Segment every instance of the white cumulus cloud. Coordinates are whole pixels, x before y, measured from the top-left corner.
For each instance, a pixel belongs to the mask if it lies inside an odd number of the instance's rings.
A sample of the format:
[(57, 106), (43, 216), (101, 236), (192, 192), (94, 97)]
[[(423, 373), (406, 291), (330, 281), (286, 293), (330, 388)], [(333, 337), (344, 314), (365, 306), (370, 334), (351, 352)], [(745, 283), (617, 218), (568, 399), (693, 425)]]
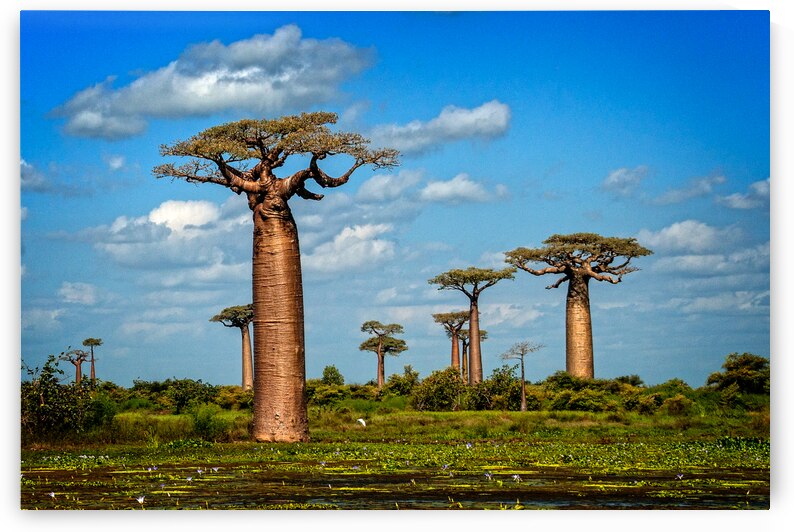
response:
[(630, 196), (646, 176), (648, 172), (647, 166), (642, 165), (632, 169), (626, 167), (617, 169), (611, 172), (603, 181), (601, 187), (607, 191), (625, 197)]
[(369, 66), (372, 60), (372, 51), (359, 49), (338, 39), (316, 40), (302, 37), (301, 31), (295, 24), (278, 28), (272, 35), (261, 34), (226, 45), (217, 40), (192, 46), (167, 65), (142, 75), (126, 86), (115, 89), (113, 77), (79, 92), (55, 111), (55, 115), (66, 118), (65, 132), (78, 136), (109, 138), (121, 138), (143, 133), (149, 118), (166, 118), (207, 115), (227, 110), (243, 110), (262, 113), (284, 112), (289, 109), (305, 108), (333, 97), (342, 82)]
[(490, 201), (497, 196), (502, 196), (506, 194), (506, 188), (502, 187), (498, 188), (494, 193), (489, 192), (482, 184), (475, 181), (466, 173), (460, 173), (450, 180), (444, 181), (431, 181), (420, 191), (419, 196), (420, 200), (427, 202), (436, 202), (456, 204), (466, 202), (485, 202)]
[(173, 231), (182, 231), (188, 226), (200, 227), (212, 222), (217, 221), (220, 217), (220, 210), (216, 204), (208, 201), (186, 201), (168, 200), (149, 213), (148, 220), (154, 223), (164, 225)]
[(685, 187), (669, 190), (654, 200), (655, 204), (665, 205), (677, 203), (697, 197), (701, 197), (710, 194), (713, 190), (715, 185), (721, 184), (725, 182), (725, 177), (720, 174), (715, 176), (697, 178), (690, 181)]
[(693, 252), (698, 253), (718, 248), (735, 240), (739, 235), (739, 230), (733, 227), (717, 228), (695, 220), (680, 221), (658, 231), (652, 231), (644, 229), (639, 232), (637, 238), (641, 244), (653, 250), (680, 252)]
[(407, 190), (419, 183), (422, 178), (422, 172), (414, 170), (402, 170), (395, 174), (377, 174), (360, 185), (355, 198), (363, 201), (376, 202), (382, 202), (394, 200), (400, 197)]
[(492, 100), (472, 109), (450, 106), (445, 107), (437, 117), (427, 122), (416, 120), (404, 125), (393, 124), (377, 126), (370, 135), (374, 143), (395, 148), (404, 153), (421, 152), (445, 143), (470, 138), (478, 138), (491, 139), (504, 134), (510, 126), (511, 113), (509, 106), (496, 100)]
[(365, 224), (346, 227), (330, 241), (319, 245), (309, 254), (304, 254), (302, 258), (303, 267), (307, 269), (326, 273), (356, 270), (366, 270), (371, 269), (393, 258), (395, 254), (396, 244), (391, 241), (379, 237), (384, 234), (390, 232), (394, 228), (389, 224)]

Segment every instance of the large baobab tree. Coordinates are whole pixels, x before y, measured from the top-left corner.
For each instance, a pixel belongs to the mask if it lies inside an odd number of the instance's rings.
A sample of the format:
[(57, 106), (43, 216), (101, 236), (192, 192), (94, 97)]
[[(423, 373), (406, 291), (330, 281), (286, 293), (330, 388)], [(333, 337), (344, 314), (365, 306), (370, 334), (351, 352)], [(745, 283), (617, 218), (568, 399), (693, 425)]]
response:
[(537, 351), (546, 346), (542, 344), (536, 343), (532, 343), (528, 341), (523, 341), (515, 344), (506, 352), (500, 356), (504, 360), (520, 359), (521, 385), (521, 400), (520, 411), (525, 412), (527, 408), (525, 382), (525, 364), (524, 357), (528, 354)]
[(90, 379), (93, 384), (96, 380), (95, 366), (94, 347), (102, 346), (103, 342), (101, 338), (86, 338), (82, 343), (83, 346), (90, 348)]
[(429, 280), (429, 284), (439, 284), (439, 290), (458, 290), (468, 297), (470, 303), (469, 316), (469, 326), (471, 331), (469, 361), (470, 384), (476, 384), (482, 381), (483, 377), (479, 330), (479, 297), (482, 291), (494, 285), (502, 279), (513, 279), (515, 268), (507, 268), (499, 270), (470, 267), (466, 269), (452, 269)]
[(459, 336), (459, 332), (463, 326), (469, 319), (469, 311), (457, 311), (455, 312), (450, 312), (433, 314), (434, 321), (442, 325), (451, 339), (451, 366), (460, 372)]
[[(189, 157), (190, 161), (179, 166), (170, 163), (157, 166), (153, 172), (159, 178), (180, 179), (190, 183), (210, 183), (244, 196), (253, 215), (252, 289), (254, 312), (254, 392), (253, 437), (259, 441), (286, 442), (309, 441), (307, 405), (305, 394), (305, 351), (303, 295), (298, 230), (288, 201), (295, 196), (308, 200), (321, 200), (323, 196), (307, 190), (307, 183), (312, 181), (323, 188), (345, 185), (355, 170), (363, 166), (390, 167), (397, 165), (397, 151), (389, 149), (370, 149), (368, 140), (355, 133), (333, 132), (328, 128), (338, 120), (334, 113), (314, 112), (268, 120), (242, 120), (209, 128), (188, 139), (160, 147), (162, 156)], [(319, 165), (332, 156), (348, 169), (337, 177), (329, 176)], [(305, 167), (279, 178), (276, 174), (289, 160)]]
[(380, 390), (385, 384), (385, 364), (384, 360), (386, 355), (390, 355), (397, 356), (400, 352), (408, 350), (404, 340), (396, 338), (392, 335), (401, 334), (405, 331), (402, 326), (398, 324), (383, 324), (377, 321), (367, 321), (361, 326), (361, 331), (373, 335), (372, 337), (363, 342), (360, 346), (360, 350), (365, 351), (373, 351), (377, 356), (377, 386)]
[(242, 340), (242, 389), (247, 390), (253, 388), (253, 364), (249, 325), (254, 317), (253, 304), (246, 305), (227, 307), (218, 314), (212, 317), (209, 321), (214, 322), (219, 322), (225, 326), (239, 328), (241, 332)]
[[(633, 258), (653, 254), (649, 250), (638, 244), (635, 238), (604, 237), (593, 233), (576, 233), (567, 235), (553, 235), (543, 242), (543, 247), (530, 249), (521, 247), (505, 253), (506, 262), (533, 275), (557, 274), (562, 275), (546, 289), (558, 288), (564, 281), (568, 283), (566, 306), (566, 371), (574, 377), (594, 378), (593, 342), (589, 290), (590, 279), (616, 284), (621, 282), (624, 275), (638, 270), (629, 264)], [(539, 269), (529, 267), (530, 263), (546, 263), (547, 267)]]
[(82, 379), (82, 364), (89, 358), (89, 353), (80, 349), (73, 349), (61, 354), (60, 358), (69, 362), (75, 366), (75, 384), (80, 386)]

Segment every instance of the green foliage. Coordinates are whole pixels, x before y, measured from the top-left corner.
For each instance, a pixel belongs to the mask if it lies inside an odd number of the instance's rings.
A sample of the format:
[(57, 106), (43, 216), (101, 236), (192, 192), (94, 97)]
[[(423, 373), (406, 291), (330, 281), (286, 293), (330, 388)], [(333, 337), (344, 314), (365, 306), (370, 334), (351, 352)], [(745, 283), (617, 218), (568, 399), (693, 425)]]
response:
[(322, 375), (321, 382), (326, 385), (339, 386), (344, 386), (344, 378), (340, 371), (333, 365), (325, 367)]
[(308, 403), (312, 406), (329, 407), (337, 404), (338, 402), (351, 396), (350, 388), (341, 385), (325, 384), (323, 380), (315, 379), (311, 379), (306, 381), (306, 391)]
[(768, 394), (770, 389), (770, 366), (767, 358), (748, 353), (730, 353), (722, 366), (725, 371), (712, 373), (707, 380), (707, 385), (712, 386), (719, 390), (724, 390), (736, 384), (740, 393)]
[(460, 406), (462, 394), (466, 390), (458, 371), (451, 367), (446, 369), (433, 372), (414, 388), (411, 398), (411, 404), (416, 410), (445, 411), (457, 410)]
[(691, 411), (694, 403), (692, 400), (681, 394), (677, 394), (664, 400), (661, 406), (663, 411), (670, 415), (677, 416), (681, 416), (689, 414)]
[(219, 313), (211, 318), (209, 321), (222, 323), (225, 327), (236, 327), (240, 328), (247, 327), (254, 317), (253, 304), (248, 304), (246, 305), (234, 306), (225, 308)]
[(401, 396), (410, 396), (414, 388), (419, 382), (419, 372), (413, 370), (411, 365), (404, 366), (403, 374), (393, 374), (388, 377), (384, 390), (385, 393)]
[(514, 279), (515, 268), (507, 268), (500, 270), (470, 267), (466, 269), (453, 269), (438, 275), (428, 280), (428, 284), (437, 284), (439, 290), (457, 290), (462, 292), (471, 298), (476, 298), (482, 290), (494, 285), (500, 280), (509, 279)]
[(241, 386), (233, 385), (226, 385), (224, 386), (217, 386), (217, 393), (214, 397), (214, 402), (226, 410), (236, 410), (251, 409), (253, 405), (253, 389), (244, 390)]
[(520, 410), (521, 384), (515, 373), (518, 366), (504, 365), (493, 370), (492, 375), (477, 385), (468, 387), (466, 397), (466, 405), (469, 409), (480, 410)]
[(626, 384), (637, 387), (641, 387), (645, 385), (643, 381), (636, 373), (631, 375), (621, 376), (615, 378), (614, 381), (621, 383)]

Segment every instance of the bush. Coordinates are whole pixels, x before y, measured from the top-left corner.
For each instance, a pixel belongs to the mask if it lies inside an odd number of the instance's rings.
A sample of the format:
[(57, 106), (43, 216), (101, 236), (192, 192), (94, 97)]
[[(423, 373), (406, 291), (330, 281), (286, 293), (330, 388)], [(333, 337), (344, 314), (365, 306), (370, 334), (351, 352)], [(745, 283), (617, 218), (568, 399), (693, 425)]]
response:
[(401, 396), (410, 396), (414, 388), (419, 382), (419, 373), (413, 370), (411, 365), (405, 365), (402, 375), (397, 374), (393, 374), (389, 376), (385, 386), (385, 392), (388, 393)]
[(602, 391), (587, 389), (583, 389), (573, 394), (568, 401), (567, 410), (594, 412), (613, 411), (618, 409), (617, 403), (609, 398), (608, 394)]
[(253, 389), (245, 390), (240, 386), (228, 386), (218, 386), (214, 402), (226, 410), (232, 410), (251, 409), (253, 405)]
[(466, 390), (458, 371), (451, 367), (446, 369), (433, 372), (414, 388), (411, 398), (411, 404), (416, 410), (437, 411), (450, 411), (459, 409), (461, 397)]
[(196, 435), (201, 438), (208, 441), (216, 441), (229, 430), (229, 424), (220, 415), (222, 409), (218, 404), (206, 404), (194, 405), (189, 412), (193, 420), (193, 430)]
[(640, 414), (649, 415), (654, 414), (659, 408), (663, 402), (662, 396), (656, 393), (641, 396), (637, 405), (637, 410)]
[(676, 396), (665, 399), (662, 404), (661, 407), (667, 414), (677, 416), (687, 415), (691, 410), (694, 402), (690, 399), (681, 394), (677, 394)]
[(739, 393), (768, 394), (770, 389), (770, 368), (769, 359), (748, 353), (732, 353), (727, 356), (722, 368), (726, 371), (712, 373), (707, 380), (707, 385), (716, 387), (717, 390), (724, 390), (733, 384), (737, 385)]

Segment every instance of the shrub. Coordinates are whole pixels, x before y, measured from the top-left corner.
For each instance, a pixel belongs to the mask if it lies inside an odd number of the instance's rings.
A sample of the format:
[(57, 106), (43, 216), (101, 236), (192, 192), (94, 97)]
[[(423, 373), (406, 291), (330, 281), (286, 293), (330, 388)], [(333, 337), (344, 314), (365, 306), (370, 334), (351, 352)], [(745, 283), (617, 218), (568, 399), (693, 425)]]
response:
[(739, 392), (744, 393), (768, 394), (770, 387), (770, 368), (769, 359), (748, 353), (732, 353), (727, 356), (722, 367), (725, 371), (712, 373), (707, 380), (707, 385), (716, 387), (720, 391), (736, 383)]
[(419, 383), (419, 373), (413, 370), (411, 365), (405, 365), (402, 375), (397, 374), (393, 374), (389, 376), (385, 386), (385, 392), (388, 393), (401, 396), (410, 396), (414, 388)]
[(650, 394), (641, 396), (637, 405), (637, 410), (640, 414), (651, 415), (657, 411), (663, 402), (663, 398), (657, 393)]
[(609, 399), (609, 395), (602, 391), (590, 389), (583, 389), (573, 394), (568, 401), (567, 409), (576, 411), (601, 412), (611, 410), (617, 410), (618, 406), (616, 402)]
[(205, 403), (205, 404), (194, 405), (190, 410), (190, 414), (193, 420), (193, 430), (196, 435), (201, 438), (208, 441), (216, 441), (228, 430), (229, 424), (220, 415), (222, 408), (216, 404)]
[(227, 410), (233, 410), (250, 409), (253, 404), (253, 389), (245, 390), (240, 386), (218, 386), (214, 401), (218, 405)]
[(616, 377), (614, 380), (619, 383), (628, 384), (635, 387), (640, 387), (644, 386), (644, 383), (640, 377), (635, 374), (623, 376)]
[(668, 398), (664, 400), (661, 406), (662, 410), (671, 415), (679, 416), (688, 414), (691, 410), (694, 402), (690, 399), (681, 394), (678, 394), (673, 397)]
[(417, 410), (440, 411), (452, 411), (460, 408), (460, 399), (466, 389), (458, 372), (455, 368), (449, 368), (433, 372), (414, 388), (411, 398), (411, 404)]
[(546, 379), (543, 384), (548, 389), (552, 391), (569, 390), (579, 390), (585, 388), (588, 384), (586, 379), (575, 377), (564, 371), (557, 371)]

